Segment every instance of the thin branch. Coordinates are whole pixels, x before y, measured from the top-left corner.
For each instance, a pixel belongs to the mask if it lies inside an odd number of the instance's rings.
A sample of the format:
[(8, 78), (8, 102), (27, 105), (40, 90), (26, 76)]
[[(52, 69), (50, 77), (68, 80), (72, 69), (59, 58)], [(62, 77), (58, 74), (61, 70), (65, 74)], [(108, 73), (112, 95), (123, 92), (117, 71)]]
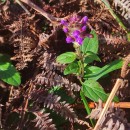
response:
[(21, 1), (29, 6), (38, 12), (46, 18), (52, 23), (60, 21), (62, 21), (60, 20), (65, 18), (59, 18), (55, 17), (48, 13), (43, 10), (39, 7), (29, 0), (19, 0)]
[[(117, 103), (114, 103), (114, 106), (112, 107), (119, 108), (126, 108), (130, 109), (130, 102), (121, 102)], [(71, 106), (74, 108), (77, 109), (84, 109), (86, 107), (82, 104), (75, 104)], [(96, 107), (94, 102), (90, 102), (89, 105), (89, 107), (93, 109), (94, 108)], [(103, 103), (103, 107), (104, 107), (106, 103)], [(112, 104), (111, 102), (110, 107)]]
[(25, 11), (28, 15), (31, 15), (29, 11), (27, 9), (19, 0), (15, 0)]
[(105, 5), (108, 9), (111, 14), (118, 23), (120, 26), (121, 27), (125, 30), (125, 32), (129, 33), (128, 32), (128, 31), (127, 27), (123, 24), (122, 20), (118, 17), (110, 6), (110, 5), (108, 0), (101, 0)]
[(118, 78), (112, 90), (112, 91), (109, 96), (103, 110), (101, 113), (101, 114), (98, 120), (94, 129), (95, 130), (99, 130), (100, 125), (101, 125), (105, 115), (114, 97), (117, 91), (121, 85), (123, 81), (121, 81), (123, 80)]

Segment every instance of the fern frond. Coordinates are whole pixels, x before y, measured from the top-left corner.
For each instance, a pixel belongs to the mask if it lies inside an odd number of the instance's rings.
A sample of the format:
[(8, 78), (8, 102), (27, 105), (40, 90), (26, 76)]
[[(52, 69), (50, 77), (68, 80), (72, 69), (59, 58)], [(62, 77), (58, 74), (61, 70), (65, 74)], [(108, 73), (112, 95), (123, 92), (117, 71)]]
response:
[(33, 112), (33, 115), (34, 113), (36, 117), (37, 118), (32, 121), (37, 123), (36, 124), (35, 127), (38, 128), (40, 129), (38, 130), (56, 130), (55, 126), (56, 125), (52, 124), (52, 119), (49, 118), (49, 113)]
[(66, 101), (62, 102), (60, 101), (61, 97), (56, 95), (54, 95), (51, 93), (52, 94), (48, 94), (42, 89), (38, 90), (37, 90), (33, 92), (32, 93), (30, 99), (34, 101), (34, 105), (36, 108), (37, 109), (40, 105), (40, 107), (49, 108), (49, 109), (54, 111), (58, 114), (59, 114), (65, 118), (66, 119), (67, 119), (72, 122), (76, 122), (77, 120), (76, 114), (75, 114), (73, 110), (68, 103), (64, 102)]
[(48, 87), (57, 86), (64, 87), (66, 90), (71, 91), (71, 90), (76, 91), (80, 91), (80, 89), (81, 87), (77, 84), (70, 81), (66, 78), (65, 78), (62, 76), (56, 73), (54, 72), (56, 71), (47, 71), (49, 72), (45, 71), (42, 71), (42, 73), (38, 75), (37, 76), (34, 82), (38, 85), (43, 85)]
[[(106, 114), (105, 119), (104, 117), (103, 122), (103, 123), (99, 125), (101, 125), (99, 129), (99, 130), (103, 130), (107, 129), (112, 130), (112, 129), (117, 130), (129, 130), (130, 128), (130, 126), (125, 117), (125, 113), (122, 109), (116, 108), (116, 109), (112, 107), (110, 107)], [(101, 113), (103, 109), (103, 105), (101, 100), (100, 99), (99, 104), (96, 104), (96, 108), (92, 110), (91, 114), (87, 117), (94, 119), (98, 119), (99, 118)]]
[(119, 7), (120, 7), (121, 12), (122, 11), (121, 15), (130, 23), (130, 1), (128, 0), (115, 0), (113, 1), (114, 3), (116, 8)]
[(128, 56), (124, 58), (124, 60), (121, 72), (121, 76), (122, 78), (126, 78), (126, 76), (127, 76), (129, 71), (127, 70), (129, 70), (128, 67), (129, 69), (128, 65), (130, 62), (130, 53)]
[(114, 35), (107, 33), (103, 33), (103, 34), (99, 36), (99, 39), (101, 43), (104, 42), (102, 43), (106, 42), (108, 44), (124, 44), (128, 43), (127, 40), (126, 36), (119, 35), (121, 36)]
[(73, 110), (70, 106), (69, 104), (64, 101), (65, 102), (58, 102), (60, 101), (60, 97), (56, 95), (50, 94), (49, 94), (45, 100), (44, 104), (44, 108), (45, 107), (52, 109), (56, 112), (58, 113), (66, 119), (69, 119), (69, 121), (74, 122), (78, 121), (77, 120), (77, 118)]

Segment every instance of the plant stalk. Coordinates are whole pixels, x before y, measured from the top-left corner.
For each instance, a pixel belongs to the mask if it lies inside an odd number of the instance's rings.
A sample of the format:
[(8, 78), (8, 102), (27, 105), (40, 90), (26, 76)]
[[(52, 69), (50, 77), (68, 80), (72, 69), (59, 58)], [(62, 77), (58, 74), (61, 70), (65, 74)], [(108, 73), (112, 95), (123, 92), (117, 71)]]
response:
[(128, 31), (126, 27), (121, 20), (114, 12), (110, 6), (109, 2), (107, 1), (109, 0), (101, 0), (105, 5), (108, 9), (111, 14), (115, 19), (118, 23), (124, 30), (125, 31), (128, 33)]
[[(87, 101), (85, 97), (83, 92), (82, 91), (81, 89), (80, 94), (81, 98), (83, 102), (88, 115), (91, 113), (91, 110)], [(94, 123), (92, 119), (90, 119), (90, 121), (93, 127), (94, 127)]]
[[(81, 52), (80, 50), (80, 46), (77, 46), (76, 42), (74, 45), (74, 47), (75, 49), (79, 59), (81, 61), (80, 72), (80, 76), (79, 80), (81, 84), (83, 84), (82, 79), (84, 76), (84, 57)], [(91, 110), (87, 101), (81, 88), (80, 93), (80, 95), (86, 110), (88, 115), (91, 113)], [(94, 127), (94, 123), (92, 119), (90, 119), (90, 121), (93, 127)]]

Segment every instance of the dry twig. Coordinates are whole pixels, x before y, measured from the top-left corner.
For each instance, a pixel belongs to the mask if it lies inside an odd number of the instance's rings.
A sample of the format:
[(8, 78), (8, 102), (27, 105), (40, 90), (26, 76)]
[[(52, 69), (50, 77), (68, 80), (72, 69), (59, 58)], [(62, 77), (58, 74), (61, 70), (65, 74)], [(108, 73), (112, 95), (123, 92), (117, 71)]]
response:
[(116, 93), (121, 85), (123, 81), (122, 79), (118, 78), (112, 90), (112, 91), (109, 96), (103, 110), (101, 113), (101, 114), (95, 126), (94, 130), (98, 130), (100, 128), (100, 124), (101, 125), (105, 115), (110, 105), (110, 104), (112, 101)]
[(48, 13), (43, 10), (36, 5), (32, 2), (29, 0), (19, 0), (22, 1), (24, 3), (25, 3), (32, 8), (38, 12), (46, 18), (52, 23), (55, 23), (62, 20), (63, 19), (65, 18), (59, 18), (55, 17)]

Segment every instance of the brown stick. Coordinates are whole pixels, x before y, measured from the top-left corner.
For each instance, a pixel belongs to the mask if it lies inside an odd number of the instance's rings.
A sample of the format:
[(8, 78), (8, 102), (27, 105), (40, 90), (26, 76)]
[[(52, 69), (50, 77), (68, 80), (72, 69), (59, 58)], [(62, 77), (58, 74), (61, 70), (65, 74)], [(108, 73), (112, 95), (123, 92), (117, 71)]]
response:
[(32, 2), (29, 0), (19, 0), (22, 1), (24, 3), (25, 3), (32, 8), (38, 12), (45, 17), (51, 22), (53, 23), (54, 22), (60, 21), (61, 19), (65, 19), (63, 18), (59, 18), (55, 17), (48, 13), (43, 10), (36, 5)]
[(104, 107), (98, 120), (94, 128), (94, 130), (98, 130), (103, 121), (105, 115), (114, 97), (117, 91), (121, 85), (123, 81), (121, 80), (123, 79), (117, 79), (117, 80), (110, 94)]
[[(117, 108), (115, 107), (124, 108), (128, 108), (129, 110), (130, 106), (130, 102), (121, 102), (117, 103), (114, 103), (114, 107)], [(82, 104), (76, 104), (78, 105), (73, 105), (71, 106), (77, 109), (84, 109), (84, 105)], [(95, 109), (95, 103), (94, 102), (90, 102), (89, 105), (89, 107), (93, 109), (94, 107)], [(103, 103), (103, 108), (105, 105), (105, 103)], [(111, 106), (111, 105), (110, 104), (110, 106)]]
[(29, 11), (27, 9), (19, 0), (15, 0), (25, 11), (28, 15), (31, 15)]

